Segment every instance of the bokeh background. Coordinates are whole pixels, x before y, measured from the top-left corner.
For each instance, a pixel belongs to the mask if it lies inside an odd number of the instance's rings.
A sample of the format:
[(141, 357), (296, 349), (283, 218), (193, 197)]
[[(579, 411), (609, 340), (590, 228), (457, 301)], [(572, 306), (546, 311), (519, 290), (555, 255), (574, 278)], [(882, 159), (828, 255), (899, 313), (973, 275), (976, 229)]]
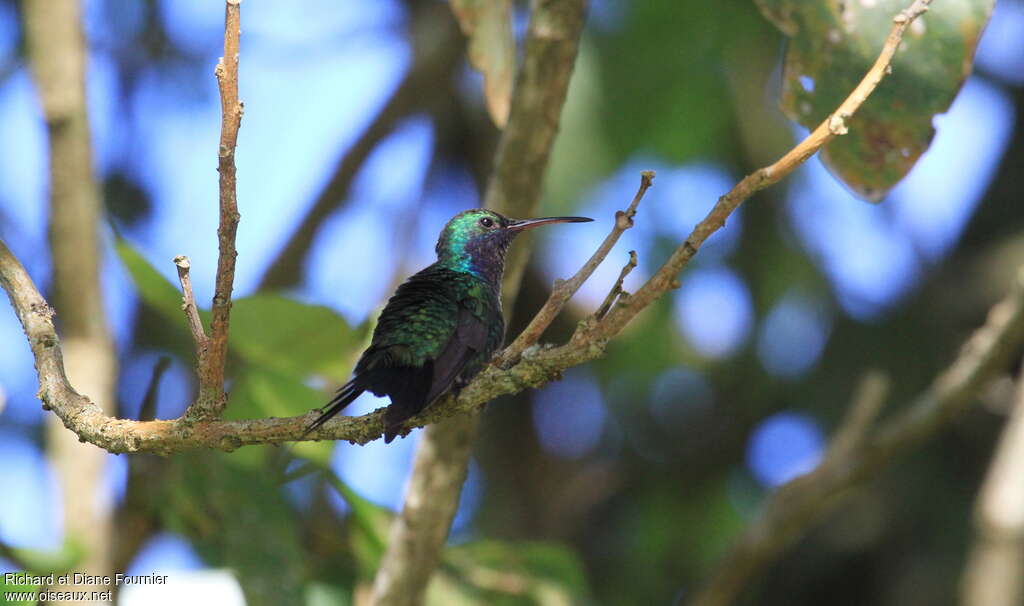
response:
[[(489, 404), (451, 539), (452, 545), (493, 547), (502, 557), (550, 559), (552, 583), (606, 604), (667, 604), (686, 597), (772, 489), (814, 466), (864, 370), (880, 367), (893, 379), (893, 408), (922, 389), (1001, 295), (1024, 253), (1024, 135), (1024, 1), (1000, 0), (978, 49), (976, 68), (948, 113), (934, 119), (939, 134), (911, 174), (878, 206), (855, 199), (814, 158), (784, 183), (752, 199), (701, 251), (676, 290), (646, 312), (593, 364), (570, 370), (559, 383)], [(240, 90), (246, 106), (237, 152), (239, 210), (237, 296), (269, 291), (333, 309), (352, 332), (342, 361), (350, 365), (372, 316), (402, 277), (431, 262), (436, 234), (451, 214), (478, 205), (498, 134), (485, 113), (479, 76), (466, 63), (463, 39), (445, 4), (412, 0), (268, 2), (244, 3)], [(577, 270), (633, 195), (643, 168), (659, 173), (631, 230), (547, 335), (552, 341), (567, 337), (577, 319), (598, 305), (632, 249), (640, 256), (626, 290), (648, 276), (737, 178), (783, 153), (803, 133), (777, 111), (783, 37), (747, 2), (634, 2), (593, 0), (547, 181), (543, 213), (591, 215), (593, 224), (546, 229), (539, 237), (510, 325), (513, 334), (542, 302), (552, 280)], [(118, 414), (135, 417), (158, 359), (169, 355), (172, 365), (158, 388), (157, 417), (178, 417), (195, 389), (187, 343), (142, 301), (114, 246), (117, 234), (171, 281), (174, 255), (188, 253), (198, 300), (210, 301), (216, 260), (216, 154), (220, 108), (212, 70), (222, 49), (221, 5), (199, 0), (87, 0), (84, 4), (89, 50), (87, 89), (97, 175), (102, 180), (107, 219), (103, 285), (119, 362)], [(219, 518), (214, 532), (199, 521), (218, 492), (186, 470), (207, 465), (232, 469), (231, 456), (209, 453), (161, 459), (112, 455), (91, 496), (115, 509), (117, 569), (142, 574), (163, 571), (232, 603), (253, 569), (313, 598), (347, 600), (362, 577), (362, 548), (352, 536), (353, 501), (397, 509), (418, 433), (389, 445), (333, 445), (329, 465), (352, 494), (346, 500), (322, 473), (278, 489), (257, 482), (258, 463), (230, 483), (237, 508), (278, 494), (282, 510), (256, 527), (243, 515)], [(970, 509), (1005, 413), (1005, 399), (993, 395), (921, 450), (859, 488), (853, 503), (801, 541), (754, 590), (757, 604), (951, 604), (970, 536)], [(0, 309), (0, 538), (8, 546), (59, 551), (64, 542), (58, 484), (48, 462), (33, 362), (14, 313)], [(23, 53), (16, 1), (2, 0), (0, 12), (0, 234), (43, 290), (48, 289), (46, 130)], [(226, 541), (218, 532), (289, 538), (287, 567), (271, 547)], [(473, 581), (452, 572), (451, 593), (465, 596)], [(369, 411), (385, 402), (364, 396), (350, 413)], [(277, 414), (304, 413), (301, 402), (283, 402)], [(122, 591), (121, 604), (158, 602)], [(248, 447), (236, 456), (258, 461), (264, 450)], [(518, 6), (516, 28), (524, 30), (528, 9)], [(326, 396), (331, 382), (310, 380)], [(252, 549), (243, 562), (228, 552)], [(0, 557), (0, 572), (16, 568)]]

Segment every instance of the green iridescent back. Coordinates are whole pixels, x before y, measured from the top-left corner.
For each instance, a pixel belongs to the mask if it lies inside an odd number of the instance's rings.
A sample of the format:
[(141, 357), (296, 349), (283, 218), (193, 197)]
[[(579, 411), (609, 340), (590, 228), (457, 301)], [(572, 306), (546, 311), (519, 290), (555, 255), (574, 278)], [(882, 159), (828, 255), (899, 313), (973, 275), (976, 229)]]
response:
[(413, 276), (398, 289), (383, 311), (374, 333), (370, 346), (357, 364), (356, 373), (374, 369), (382, 365), (420, 367), (437, 359), (457, 331), (462, 311), (468, 313), (485, 326), (487, 332), (483, 348), (468, 359), (459, 377), (466, 380), (476, 374), (502, 344), (504, 337), (504, 323), (501, 311), (499, 294), (491, 284), (471, 273), (453, 270), (436, 263)]

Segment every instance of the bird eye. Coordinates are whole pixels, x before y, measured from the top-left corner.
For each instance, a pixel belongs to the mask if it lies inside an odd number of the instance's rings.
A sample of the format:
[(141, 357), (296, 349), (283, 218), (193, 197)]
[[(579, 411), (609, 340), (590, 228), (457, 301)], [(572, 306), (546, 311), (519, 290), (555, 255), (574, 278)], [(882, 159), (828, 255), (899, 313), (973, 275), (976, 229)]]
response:
[(494, 226), (494, 222), (491, 218), (487, 217), (482, 217), (479, 222), (482, 226), (486, 228), (490, 228)]

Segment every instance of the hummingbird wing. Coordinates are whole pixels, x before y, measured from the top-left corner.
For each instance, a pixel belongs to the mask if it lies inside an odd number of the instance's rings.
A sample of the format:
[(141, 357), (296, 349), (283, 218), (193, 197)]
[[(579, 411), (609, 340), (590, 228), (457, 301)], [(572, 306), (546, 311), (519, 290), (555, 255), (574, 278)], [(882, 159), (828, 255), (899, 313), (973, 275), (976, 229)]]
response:
[(382, 311), (370, 346), (361, 358), (356, 368), (356, 380), (377, 395), (388, 395), (392, 401), (385, 415), (385, 437), (388, 442), (399, 432), (404, 421), (417, 414), (433, 401), (448, 391), (462, 372), (486, 350), (488, 329), (480, 298), (482, 292), (479, 278), (435, 266), (431, 266), (415, 275), (401, 285)]
[(357, 363), (352, 381), (341, 388), (322, 416), (310, 426), (311, 431), (339, 412), (364, 390), (390, 397), (391, 403), (385, 414), (385, 441), (389, 442), (400, 432), (404, 422), (449, 390), (457, 380), (466, 380), (479, 370), (503, 338), (503, 322), (497, 296), (475, 277), (432, 265), (413, 276), (399, 287), (381, 313), (370, 345)]
[(460, 305), (455, 331), (434, 363), (431, 387), (426, 399), (428, 404), (448, 391), (473, 357), (486, 351), (488, 331), (485, 322), (472, 310)]
[(437, 356), (418, 368), (390, 369), (396, 373), (392, 378), (392, 383), (397, 383), (401, 387), (393, 386), (388, 392), (392, 402), (385, 412), (385, 442), (389, 444), (400, 432), (405, 421), (414, 416), (439, 397), (449, 391), (468, 363), (485, 350), (487, 331), (485, 323), (469, 309), (460, 304), (453, 332)]

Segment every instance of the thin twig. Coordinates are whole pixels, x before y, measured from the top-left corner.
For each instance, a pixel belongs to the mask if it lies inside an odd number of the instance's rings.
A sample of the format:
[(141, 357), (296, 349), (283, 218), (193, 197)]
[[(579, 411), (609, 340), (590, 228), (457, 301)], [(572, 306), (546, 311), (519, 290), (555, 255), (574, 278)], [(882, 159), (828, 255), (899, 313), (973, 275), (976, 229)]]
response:
[(212, 306), (211, 334), (204, 363), (199, 368), (200, 390), (199, 397), (187, 413), (190, 418), (219, 417), (225, 405), (224, 382), (231, 301), (236, 257), (235, 238), (240, 217), (237, 205), (235, 151), (243, 110), (238, 93), (238, 77), (241, 0), (225, 0), (224, 52), (215, 69), (221, 99), (222, 117), (218, 156), (219, 184), (219, 226), (218, 230), (219, 252), (214, 296)]
[(637, 265), (638, 261), (636, 252), (632, 249), (629, 254), (630, 259), (622, 269), (618, 278), (602, 303), (598, 308), (593, 315), (595, 319), (599, 320), (605, 316), (615, 301), (620, 298), (628, 295), (622, 288), (625, 279)]
[(504, 349), (496, 360), (496, 364), (505, 368), (516, 362), (524, 350), (536, 342), (568, 301), (591, 275), (606, 257), (624, 231), (632, 227), (636, 210), (646, 191), (651, 187), (655, 174), (654, 170), (641, 171), (641, 180), (639, 188), (630, 204), (625, 211), (616, 211), (615, 222), (609, 234), (587, 262), (568, 280), (556, 281), (547, 300), (528, 325), (510, 345)]
[(179, 279), (182, 289), (183, 298), (182, 309), (186, 317), (192, 336), (196, 352), (197, 367), (201, 368), (205, 363), (209, 340), (205, 333), (195, 300), (190, 277), (190, 261), (187, 256), (179, 255), (172, 260), (176, 266)]
[[(48, 243), (52, 267), (53, 306), (60, 314), (65, 348), (61, 371), (75, 388), (96, 398), (109, 414), (116, 413), (117, 355), (108, 322), (101, 283), (103, 248), (100, 232), (104, 214), (102, 198), (93, 165), (87, 96), (85, 83), (89, 48), (82, 17), (82, 2), (70, 1), (25, 0), (19, 4), (25, 52), (48, 130), (47, 144), (49, 175)], [(107, 463), (104, 454), (84, 445), (48, 416), (46, 424), (46, 454), (61, 487), (57, 500), (65, 533), (90, 548), (75, 569), (99, 578), (112, 576), (113, 517), (108, 503), (81, 496), (92, 493), (102, 481)], [(89, 586), (74, 580), (61, 586), (62, 592), (110, 588), (107, 584)]]

